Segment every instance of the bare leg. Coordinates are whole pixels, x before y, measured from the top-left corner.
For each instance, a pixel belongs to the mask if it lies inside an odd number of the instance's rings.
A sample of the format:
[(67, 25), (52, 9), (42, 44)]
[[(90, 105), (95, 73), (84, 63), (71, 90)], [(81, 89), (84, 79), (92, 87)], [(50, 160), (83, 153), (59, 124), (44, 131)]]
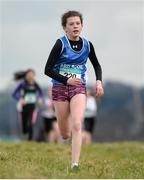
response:
[(59, 129), (58, 124), (59, 123), (55, 122), (53, 124), (53, 129), (55, 136), (55, 143), (59, 143), (60, 141), (60, 133)]
[(92, 139), (92, 137), (91, 133), (84, 131), (81, 133), (83, 134), (82, 139), (82, 144), (87, 144), (91, 143)]
[(78, 94), (76, 95), (71, 99), (70, 103), (71, 119), (72, 136), (72, 163), (78, 163), (79, 161), (80, 154), (82, 141), (82, 122), (86, 105), (86, 95), (82, 94)]
[(51, 143), (55, 143), (55, 134), (54, 130), (51, 130), (48, 135), (48, 142)]
[(70, 105), (68, 101), (54, 101), (55, 111), (56, 109), (56, 115), (57, 119), (60, 132), (61, 136), (66, 139), (66, 138), (70, 137), (70, 131), (69, 122), (68, 118), (69, 120), (70, 110)]

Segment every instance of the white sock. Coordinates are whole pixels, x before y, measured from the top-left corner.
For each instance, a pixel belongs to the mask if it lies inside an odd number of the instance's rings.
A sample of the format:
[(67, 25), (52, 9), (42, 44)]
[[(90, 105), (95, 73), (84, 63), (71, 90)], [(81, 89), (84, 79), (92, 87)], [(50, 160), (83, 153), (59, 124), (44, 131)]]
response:
[(70, 137), (66, 138), (64, 138), (62, 137), (60, 141), (61, 144), (70, 144), (71, 142), (71, 138)]

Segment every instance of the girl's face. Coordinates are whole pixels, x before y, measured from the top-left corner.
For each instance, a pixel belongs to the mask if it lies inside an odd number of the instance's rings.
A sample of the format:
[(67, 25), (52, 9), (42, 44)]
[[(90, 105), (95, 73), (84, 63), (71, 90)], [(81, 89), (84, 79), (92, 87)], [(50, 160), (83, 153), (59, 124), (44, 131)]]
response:
[(31, 71), (27, 73), (26, 76), (26, 80), (29, 82), (34, 82), (35, 80), (35, 73)]
[(64, 31), (65, 31), (67, 35), (70, 40), (79, 40), (80, 32), (81, 34), (82, 28), (83, 26), (81, 22), (80, 17), (76, 16), (72, 17), (67, 18), (67, 22), (65, 28), (64, 26)]

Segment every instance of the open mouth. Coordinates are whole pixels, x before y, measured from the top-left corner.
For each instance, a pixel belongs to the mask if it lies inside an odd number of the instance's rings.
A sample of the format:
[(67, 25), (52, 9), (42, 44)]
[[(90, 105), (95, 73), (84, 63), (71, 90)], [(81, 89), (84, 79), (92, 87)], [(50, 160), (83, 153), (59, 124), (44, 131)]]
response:
[(72, 31), (75, 33), (79, 33), (79, 31), (77, 30)]

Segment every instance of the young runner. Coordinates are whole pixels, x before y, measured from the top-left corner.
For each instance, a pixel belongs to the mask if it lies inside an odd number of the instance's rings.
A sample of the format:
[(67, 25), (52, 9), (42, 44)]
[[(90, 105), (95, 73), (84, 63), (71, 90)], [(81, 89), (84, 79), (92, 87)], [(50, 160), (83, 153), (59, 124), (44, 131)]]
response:
[(97, 105), (95, 97), (91, 94), (90, 90), (87, 90), (87, 98), (86, 109), (84, 117), (83, 126), (83, 130), (82, 143), (84, 144), (88, 144), (92, 142), (92, 137), (95, 125), (96, 125), (97, 113)]
[(79, 160), (82, 141), (82, 122), (84, 115), (86, 104), (86, 63), (88, 58), (89, 58), (94, 68), (96, 76), (96, 84), (95, 88), (97, 96), (102, 96), (104, 93), (101, 80), (102, 80), (102, 72), (101, 67), (97, 59), (92, 43), (84, 38), (80, 37), (80, 34), (82, 30), (83, 24), (83, 19), (81, 13), (74, 11), (68, 11), (62, 15), (62, 19), (61, 20), (63, 28), (66, 34), (64, 36), (57, 40), (53, 48), (52, 49), (45, 67), (45, 74), (52, 78), (53, 87), (52, 88), (52, 96), (54, 103), (57, 118), (61, 135), (65, 139), (69, 139), (72, 135), (72, 163), (71, 168), (77, 168)]
[(37, 117), (36, 107), (37, 103), (41, 106), (42, 102), (43, 93), (39, 85), (36, 83), (35, 78), (35, 74), (34, 70), (30, 69), (28, 69), (25, 74), (25, 79), (20, 82), (12, 94), (13, 98), (18, 101), (19, 106), (21, 110), (22, 129), (24, 134), (28, 134), (28, 140), (32, 140), (33, 138), (33, 124), (34, 124)]
[(48, 143), (59, 143), (60, 137), (60, 136), (57, 120), (55, 116), (54, 107), (53, 100), (50, 98), (52, 98), (51, 91), (50, 89), (47, 93), (47, 94), (44, 98), (44, 105), (43, 110), (41, 114), (43, 118), (45, 131), (47, 134), (47, 139)]

